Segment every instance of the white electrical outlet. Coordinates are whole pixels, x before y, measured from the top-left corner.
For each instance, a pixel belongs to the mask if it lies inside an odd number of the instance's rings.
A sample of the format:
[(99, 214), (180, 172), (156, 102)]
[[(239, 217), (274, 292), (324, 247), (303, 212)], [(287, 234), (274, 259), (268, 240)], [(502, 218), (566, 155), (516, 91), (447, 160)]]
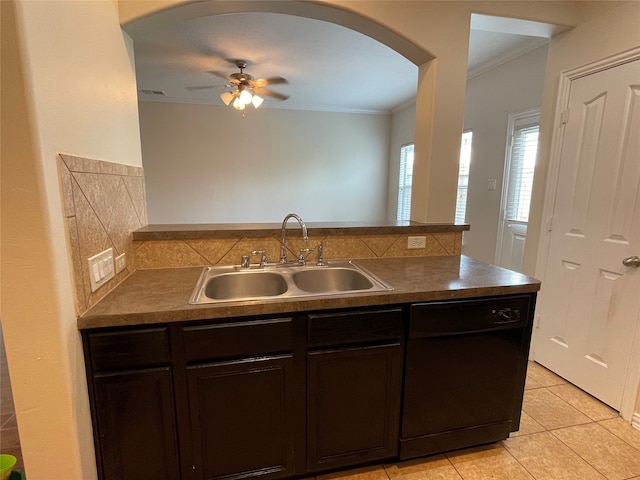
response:
[(89, 271), (90, 275), (89, 275), (92, 293), (109, 281), (115, 274), (114, 268), (113, 249), (110, 248), (88, 259)]
[(419, 249), (426, 248), (426, 237), (424, 236), (409, 236), (408, 239), (407, 248), (410, 249)]
[(126, 253), (122, 253), (122, 254), (116, 257), (115, 260), (115, 265), (116, 263), (115, 270), (116, 275), (126, 268)]

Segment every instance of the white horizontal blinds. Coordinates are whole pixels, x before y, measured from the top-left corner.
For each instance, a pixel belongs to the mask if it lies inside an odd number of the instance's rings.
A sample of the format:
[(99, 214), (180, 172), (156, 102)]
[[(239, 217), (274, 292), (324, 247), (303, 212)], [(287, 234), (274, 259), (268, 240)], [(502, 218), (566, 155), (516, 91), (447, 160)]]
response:
[(414, 144), (408, 144), (401, 147), (399, 182), (398, 199), (397, 220), (410, 220), (411, 198), (412, 181), (413, 173), (414, 151)]
[(518, 119), (514, 123), (512, 141), (505, 216), (506, 222), (517, 222), (524, 223), (528, 222), (534, 175), (535, 164), (537, 152), (539, 131), (539, 115)]
[(472, 131), (465, 131), (462, 135), (458, 182), (456, 207), (455, 216), (455, 223), (460, 224), (465, 223), (466, 213), (468, 186), (471, 156), (472, 136)]

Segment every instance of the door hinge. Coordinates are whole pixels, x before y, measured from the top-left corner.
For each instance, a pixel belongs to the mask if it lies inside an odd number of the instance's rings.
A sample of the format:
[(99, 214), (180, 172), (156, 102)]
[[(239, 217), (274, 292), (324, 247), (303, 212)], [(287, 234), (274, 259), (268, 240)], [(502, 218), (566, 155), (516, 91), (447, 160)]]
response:
[(568, 118), (568, 110), (564, 110), (560, 115), (560, 126), (564, 126), (567, 124)]
[(535, 330), (539, 330), (540, 329), (541, 319), (542, 318), (541, 315), (535, 315), (534, 322), (534, 328)]
[(553, 216), (549, 216), (546, 223), (546, 228), (547, 232), (551, 232), (553, 227)]

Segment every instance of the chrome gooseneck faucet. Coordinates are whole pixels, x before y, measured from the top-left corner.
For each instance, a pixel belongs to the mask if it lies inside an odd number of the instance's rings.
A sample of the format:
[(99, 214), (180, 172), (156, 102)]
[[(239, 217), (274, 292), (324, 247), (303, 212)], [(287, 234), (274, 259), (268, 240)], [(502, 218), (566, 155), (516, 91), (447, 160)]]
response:
[(300, 216), (294, 213), (289, 213), (284, 219), (282, 224), (281, 245), (281, 251), (279, 263), (283, 264), (287, 262), (286, 249), (285, 243), (286, 233), (286, 225), (289, 219), (293, 218), (297, 220), (302, 230), (302, 235), (305, 242), (308, 240), (307, 228)]

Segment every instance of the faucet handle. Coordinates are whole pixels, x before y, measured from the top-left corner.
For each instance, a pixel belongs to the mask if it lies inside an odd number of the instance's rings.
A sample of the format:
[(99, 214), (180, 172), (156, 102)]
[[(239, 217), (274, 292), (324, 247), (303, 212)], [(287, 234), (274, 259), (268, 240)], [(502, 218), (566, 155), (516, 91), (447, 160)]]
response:
[(320, 242), (317, 246), (317, 260), (316, 265), (319, 266), (323, 266), (325, 265), (324, 258), (324, 250), (323, 243), (321, 240)]
[(313, 248), (300, 248), (299, 251), (298, 264), (301, 265), (306, 265), (305, 254), (312, 252), (315, 249)]
[(264, 250), (255, 250), (250, 253), (253, 255), (261, 255), (260, 266), (261, 268), (265, 266), (268, 263), (266, 251)]
[(245, 269), (250, 267), (250, 256), (248, 255), (242, 255), (241, 266), (241, 268)]

